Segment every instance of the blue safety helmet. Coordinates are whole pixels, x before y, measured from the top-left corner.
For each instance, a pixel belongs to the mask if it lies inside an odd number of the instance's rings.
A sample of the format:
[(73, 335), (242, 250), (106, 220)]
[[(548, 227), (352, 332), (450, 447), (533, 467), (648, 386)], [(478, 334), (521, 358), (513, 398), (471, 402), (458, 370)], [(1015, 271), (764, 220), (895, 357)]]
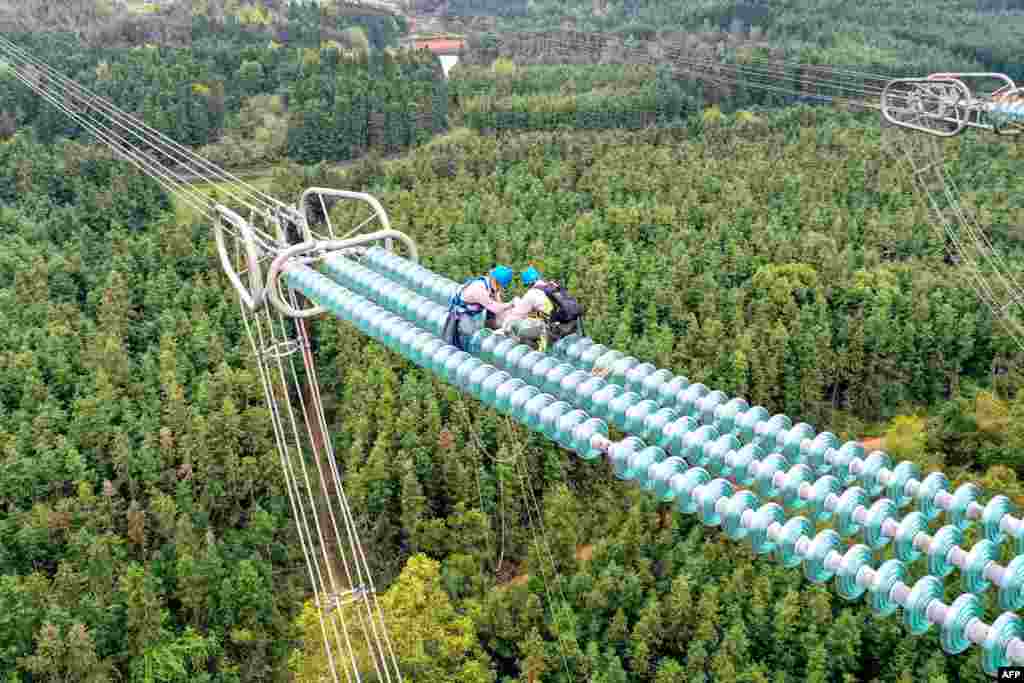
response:
[(509, 267), (502, 265), (497, 265), (490, 272), (490, 276), (503, 288), (508, 287), (514, 276), (514, 271)]
[(536, 282), (540, 279), (540, 274), (532, 265), (529, 268), (521, 273), (521, 279), (524, 285), (528, 287), (532, 286)]

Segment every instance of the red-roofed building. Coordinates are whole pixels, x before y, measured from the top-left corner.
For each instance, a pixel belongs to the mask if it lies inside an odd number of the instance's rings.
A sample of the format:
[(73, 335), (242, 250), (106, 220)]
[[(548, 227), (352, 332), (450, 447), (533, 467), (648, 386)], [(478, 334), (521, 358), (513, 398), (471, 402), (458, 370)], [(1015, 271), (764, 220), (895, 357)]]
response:
[(429, 39), (414, 39), (413, 42), (415, 49), (427, 49), (439, 56), (445, 55), (450, 56), (458, 55), (465, 45), (465, 41), (461, 39), (439, 38), (431, 38)]

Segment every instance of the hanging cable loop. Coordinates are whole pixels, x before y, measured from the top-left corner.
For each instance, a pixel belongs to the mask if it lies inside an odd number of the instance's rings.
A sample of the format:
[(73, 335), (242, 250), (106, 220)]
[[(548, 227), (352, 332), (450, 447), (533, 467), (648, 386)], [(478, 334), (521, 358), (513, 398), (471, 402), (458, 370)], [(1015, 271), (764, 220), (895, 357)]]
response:
[[(251, 310), (256, 310), (261, 306), (265, 293), (262, 271), (254, 235), (250, 224), (235, 212), (217, 203), (214, 208), (219, 215), (220, 220), (214, 221), (214, 234), (223, 270), (244, 303)], [(228, 223), (239, 231), (239, 238), (245, 251), (246, 268), (249, 282), (249, 288), (243, 283), (231, 260), (224, 237), (224, 222)]]

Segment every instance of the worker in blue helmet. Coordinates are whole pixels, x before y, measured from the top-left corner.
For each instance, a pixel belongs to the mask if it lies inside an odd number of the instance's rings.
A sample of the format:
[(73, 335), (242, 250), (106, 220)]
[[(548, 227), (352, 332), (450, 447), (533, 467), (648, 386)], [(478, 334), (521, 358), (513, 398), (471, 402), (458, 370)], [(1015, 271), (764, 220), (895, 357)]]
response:
[(542, 280), (539, 271), (531, 265), (519, 275), (521, 280), (528, 289), (523, 295), (513, 300), (512, 307), (503, 315), (501, 332), (514, 336), (531, 346), (541, 351), (546, 350), (548, 344), (556, 342), (563, 337), (578, 330), (581, 310), (577, 301), (557, 282)]
[(501, 327), (503, 316), (513, 305), (502, 301), (502, 293), (511, 283), (515, 273), (512, 269), (503, 265), (497, 265), (485, 276), (477, 276), (465, 282), (449, 303), (449, 312), (442, 336), (446, 342), (464, 350), (465, 341), (485, 326), (495, 329)]

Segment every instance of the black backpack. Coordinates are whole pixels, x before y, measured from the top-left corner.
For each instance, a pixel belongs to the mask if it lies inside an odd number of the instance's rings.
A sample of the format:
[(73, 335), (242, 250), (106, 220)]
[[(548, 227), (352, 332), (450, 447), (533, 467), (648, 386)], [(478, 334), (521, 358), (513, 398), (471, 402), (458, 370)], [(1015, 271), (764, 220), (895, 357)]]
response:
[(554, 282), (547, 282), (542, 285), (536, 285), (553, 303), (554, 309), (550, 317), (551, 321), (557, 323), (567, 323), (578, 319), (582, 313), (582, 309), (576, 299), (570, 295), (560, 283)]

